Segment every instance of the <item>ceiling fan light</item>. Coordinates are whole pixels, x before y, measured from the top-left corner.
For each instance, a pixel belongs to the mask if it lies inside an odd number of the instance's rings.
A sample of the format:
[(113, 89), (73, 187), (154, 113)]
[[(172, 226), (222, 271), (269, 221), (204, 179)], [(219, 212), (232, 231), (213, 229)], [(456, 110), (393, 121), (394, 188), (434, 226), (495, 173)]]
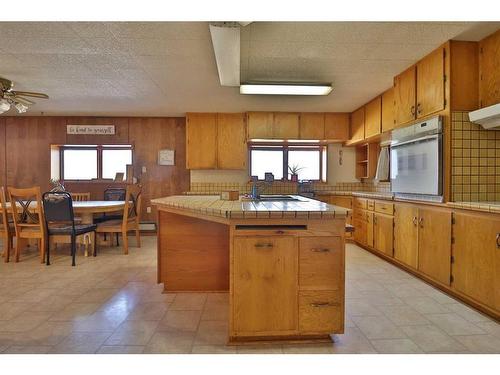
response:
[(28, 110), (28, 106), (25, 105), (21, 103), (16, 103), (15, 106), (16, 110), (17, 108), (18, 113), (24, 113)]
[(4, 99), (0, 99), (0, 114), (6, 112), (10, 109), (10, 105), (8, 101)]
[(300, 95), (313, 96), (328, 95), (332, 90), (331, 84), (318, 85), (276, 84), (240, 84), (240, 94), (263, 95)]

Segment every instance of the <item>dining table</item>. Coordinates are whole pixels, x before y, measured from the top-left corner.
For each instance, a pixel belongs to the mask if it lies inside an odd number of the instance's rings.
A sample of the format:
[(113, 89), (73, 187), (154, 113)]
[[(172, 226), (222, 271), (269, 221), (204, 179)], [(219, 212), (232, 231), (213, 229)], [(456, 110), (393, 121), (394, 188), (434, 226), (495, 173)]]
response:
[[(125, 205), (125, 201), (114, 201), (90, 200), (88, 201), (73, 201), (72, 204), (75, 217), (79, 218), (78, 222), (82, 224), (93, 224), (95, 214), (103, 214), (123, 211)], [(93, 250), (96, 240), (93, 232), (83, 236), (82, 241), (78, 242), (85, 244), (85, 256), (87, 256), (89, 252), (93, 254)], [(50, 238), (56, 243), (64, 243), (69, 242), (69, 236), (57, 235)], [(37, 205), (37, 201), (32, 201), (27, 208), (31, 209), (35, 209)], [(6, 208), (8, 213), (12, 213), (11, 205), (10, 202), (6, 202)], [(22, 209), (21, 205), (19, 203), (18, 207)], [(0, 204), (0, 214), (2, 210), (2, 208)]]

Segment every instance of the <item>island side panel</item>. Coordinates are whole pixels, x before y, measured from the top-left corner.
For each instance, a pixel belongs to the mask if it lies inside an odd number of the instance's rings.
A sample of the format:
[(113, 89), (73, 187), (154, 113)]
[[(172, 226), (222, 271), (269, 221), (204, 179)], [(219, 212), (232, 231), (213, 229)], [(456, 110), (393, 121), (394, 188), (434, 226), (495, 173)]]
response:
[(158, 282), (164, 284), (164, 290), (169, 292), (186, 291), (229, 291), (229, 229), (227, 225), (168, 212), (160, 209), (158, 213), (159, 217), (158, 262)]

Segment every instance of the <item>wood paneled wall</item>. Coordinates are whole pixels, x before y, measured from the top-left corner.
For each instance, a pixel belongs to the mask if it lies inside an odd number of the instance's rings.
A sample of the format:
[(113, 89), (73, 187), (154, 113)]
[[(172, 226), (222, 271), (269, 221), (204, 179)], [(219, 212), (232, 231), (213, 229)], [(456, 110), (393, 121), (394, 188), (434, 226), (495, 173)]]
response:
[[(31, 117), (0, 117), (0, 183), (4, 186), (26, 187), (40, 185), (43, 192), (50, 188), (50, 145), (59, 144), (132, 144), (134, 148), (134, 175), (143, 186), (143, 205), (142, 220), (156, 220), (155, 209), (149, 215), (146, 211), (152, 198), (176, 194), (189, 190), (190, 181), (189, 172), (186, 168), (185, 129), (185, 118), (130, 118), (60, 117)], [(66, 124), (115, 124), (116, 135), (110, 136), (66, 135)], [(111, 183), (103, 182), (67, 182), (66, 186), (68, 190), (78, 192), (91, 192), (92, 199), (102, 199), (104, 189)], [(175, 149), (175, 166), (157, 166), (157, 156), (160, 149)], [(146, 167), (146, 172), (142, 173), (142, 167)]]

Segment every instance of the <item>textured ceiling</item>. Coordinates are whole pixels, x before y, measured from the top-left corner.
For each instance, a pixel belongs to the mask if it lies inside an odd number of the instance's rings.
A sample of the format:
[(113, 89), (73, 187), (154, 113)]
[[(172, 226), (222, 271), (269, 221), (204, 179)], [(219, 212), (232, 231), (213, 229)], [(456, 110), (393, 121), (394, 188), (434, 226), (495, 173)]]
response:
[[(392, 77), (448, 39), (478, 40), (500, 28), (500, 23), (457, 22), (449, 23), (422, 22), (400, 23), (365, 22), (255, 22), (241, 29), (241, 81), (309, 81), (332, 82), (334, 90), (328, 97), (291, 97), (241, 96), (237, 87), (220, 87), (208, 25), (204, 22), (163, 22), (159, 23), (127, 22), (54, 22), (50, 23), (0, 22), (0, 75), (15, 82), (15, 89), (46, 92), (50, 97), (49, 101), (39, 99), (27, 114), (86, 115), (106, 115), (153, 116), (182, 115), (187, 111), (298, 110), (305, 111), (351, 111), (392, 85)], [(12, 110), (4, 115), (17, 114)]]

